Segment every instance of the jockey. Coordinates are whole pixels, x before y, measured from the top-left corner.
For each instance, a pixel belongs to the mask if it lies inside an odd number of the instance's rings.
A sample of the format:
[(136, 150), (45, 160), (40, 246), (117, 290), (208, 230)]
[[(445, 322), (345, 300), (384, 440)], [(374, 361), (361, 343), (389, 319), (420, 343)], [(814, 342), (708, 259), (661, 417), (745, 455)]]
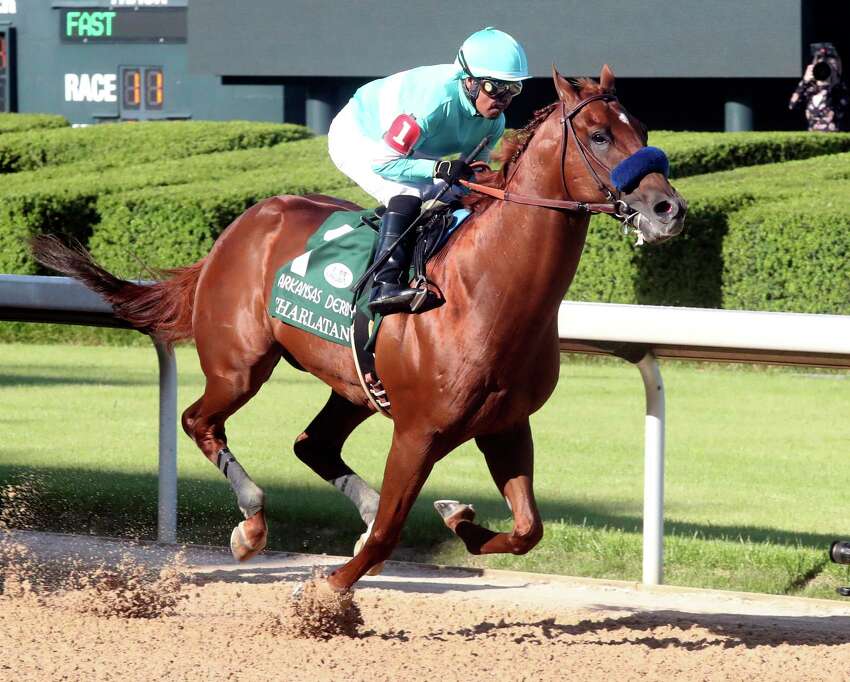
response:
[[(485, 28), (469, 36), (461, 47), (454, 64), (419, 67), (368, 83), (360, 88), (332, 122), (328, 134), (329, 153), (336, 166), (368, 193), (385, 205), (375, 257), (379, 258), (419, 215), (423, 201), (434, 197), (446, 185), (473, 176), (472, 168), (461, 160), (442, 160), (445, 156), (459, 154), (464, 158), (488, 134), (491, 144), (474, 160), (486, 161), (505, 129), (504, 110), (522, 89), (522, 81), (529, 77), (525, 51), (510, 35), (493, 28)], [(388, 314), (406, 311), (417, 290), (409, 288), (408, 273), (413, 250), (412, 238), (398, 244), (394, 252), (376, 272), (368, 306), (373, 313)]]

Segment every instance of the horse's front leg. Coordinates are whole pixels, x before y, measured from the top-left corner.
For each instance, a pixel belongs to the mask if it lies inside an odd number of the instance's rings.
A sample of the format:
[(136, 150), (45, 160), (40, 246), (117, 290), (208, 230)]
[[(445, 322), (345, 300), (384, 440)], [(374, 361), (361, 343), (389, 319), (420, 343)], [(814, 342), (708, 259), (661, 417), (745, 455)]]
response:
[(464, 542), (469, 552), (473, 554), (505, 553), (524, 554), (533, 548), (542, 538), (543, 526), (533, 492), (533, 445), (529, 422), (524, 422), (504, 432), (476, 438), (476, 443), (483, 453), (494, 481), (510, 507), (514, 518), (514, 527), (510, 533), (496, 532), (474, 523), (474, 513), (470, 506), (452, 502), (440, 502), (435, 505), (449, 528)]
[(437, 450), (430, 436), (401, 432), (396, 428), (384, 473), (377, 513), (371, 533), (358, 554), (328, 577), (331, 587), (337, 590), (348, 589), (373, 567), (387, 560), (399, 540), (403, 525), (411, 508), (437, 460), (449, 450)]

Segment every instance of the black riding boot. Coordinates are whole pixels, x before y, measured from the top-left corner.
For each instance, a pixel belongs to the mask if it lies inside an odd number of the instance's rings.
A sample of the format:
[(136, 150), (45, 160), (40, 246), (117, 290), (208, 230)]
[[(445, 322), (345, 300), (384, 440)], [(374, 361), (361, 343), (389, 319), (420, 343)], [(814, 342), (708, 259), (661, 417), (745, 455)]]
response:
[[(384, 316), (399, 312), (409, 312), (411, 301), (418, 290), (409, 288), (409, 271), (412, 254), (413, 238), (411, 234), (396, 247), (391, 255), (376, 272), (368, 306), (370, 311)], [(375, 259), (381, 257), (419, 214), (422, 202), (417, 196), (399, 195), (390, 199), (382, 219)]]

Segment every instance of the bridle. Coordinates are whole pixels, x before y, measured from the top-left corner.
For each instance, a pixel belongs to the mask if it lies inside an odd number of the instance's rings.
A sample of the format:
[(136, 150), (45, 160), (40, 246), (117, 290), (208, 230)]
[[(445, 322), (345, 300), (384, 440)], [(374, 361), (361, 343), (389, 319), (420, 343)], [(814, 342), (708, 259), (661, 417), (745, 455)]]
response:
[(616, 96), (607, 93), (591, 96), (581, 101), (571, 110), (567, 112), (565, 103), (561, 101), (562, 115), (560, 121), (563, 127), (563, 132), (561, 140), (561, 172), (562, 185), (566, 196), (571, 196), (566, 181), (566, 157), (570, 138), (574, 142), (580, 153), (581, 160), (595, 182), (599, 190), (606, 195), (610, 202), (614, 203), (618, 200), (619, 192), (611, 189), (599, 176), (589, 159), (592, 159), (610, 175), (611, 169), (599, 160), (578, 137), (575, 131), (573, 118), (586, 106), (593, 101), (603, 101), (607, 102), (618, 101)]
[[(599, 203), (552, 199), (515, 193), (464, 180), (458, 182), (470, 190), (504, 201), (565, 211), (595, 214), (602, 213), (611, 215), (623, 223), (624, 231), (633, 228), (637, 230), (637, 218), (640, 213), (632, 209), (621, 198), (621, 192), (608, 186), (593, 167), (594, 162), (610, 176), (611, 169), (596, 157), (579, 138), (575, 131), (573, 120), (582, 109), (593, 101), (620, 102), (614, 94), (604, 93), (585, 98), (568, 111), (565, 103), (561, 101), (561, 114), (560, 121), (562, 129), (560, 152), (561, 178), (565, 196), (571, 196), (566, 179), (566, 160), (570, 139), (573, 140), (583, 164), (601, 192), (605, 195), (608, 201)], [(516, 165), (504, 183), (506, 188), (517, 169)]]

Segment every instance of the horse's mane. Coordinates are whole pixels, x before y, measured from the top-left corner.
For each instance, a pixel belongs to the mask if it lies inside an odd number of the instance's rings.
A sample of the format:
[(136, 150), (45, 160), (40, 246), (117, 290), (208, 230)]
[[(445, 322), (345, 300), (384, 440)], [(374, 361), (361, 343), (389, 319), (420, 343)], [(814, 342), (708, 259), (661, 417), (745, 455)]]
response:
[[(477, 173), (474, 179), (477, 183), (497, 188), (504, 189), (511, 170), (515, 165), (528, 146), (537, 130), (559, 104), (559, 100), (534, 112), (530, 121), (526, 126), (520, 129), (508, 132), (503, 138), (500, 149), (492, 154), (492, 160), (501, 164), (499, 169)], [(462, 199), (463, 206), (474, 211), (479, 211), (491, 204), (495, 199), (489, 196), (472, 192)], [(580, 93), (586, 89), (600, 89), (599, 84), (590, 79), (569, 79), (571, 83)]]

